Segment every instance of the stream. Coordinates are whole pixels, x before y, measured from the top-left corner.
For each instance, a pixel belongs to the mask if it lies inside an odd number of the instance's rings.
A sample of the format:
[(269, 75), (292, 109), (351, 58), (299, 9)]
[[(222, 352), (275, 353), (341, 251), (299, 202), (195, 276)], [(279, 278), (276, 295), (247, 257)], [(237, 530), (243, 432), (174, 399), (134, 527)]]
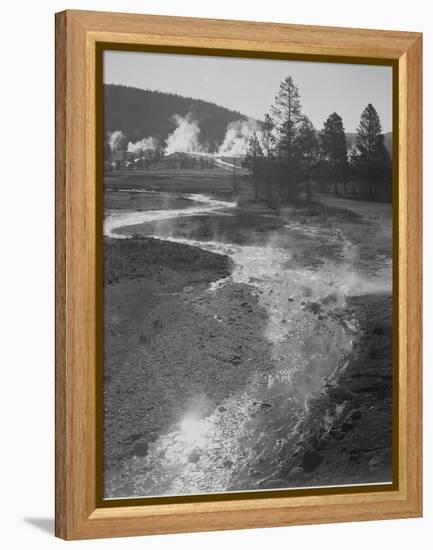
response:
[[(233, 260), (234, 268), (231, 276), (210, 284), (206, 291), (216, 299), (225, 284), (240, 283), (249, 285), (268, 315), (265, 336), (272, 345), (273, 372), (256, 373), (245, 387), (231, 396), (210, 413), (205, 414), (200, 406), (193, 407), (166, 433), (160, 435), (150, 446), (146, 456), (134, 458), (137, 474), (134, 478), (134, 496), (178, 495), (288, 487), (281, 475), (286, 461), (302, 444), (302, 434), (299, 428), (309, 415), (311, 398), (323, 391), (326, 384), (333, 384), (348, 362), (358, 331), (356, 318), (352, 315), (340, 316), (349, 295), (367, 291), (369, 285), (375, 285), (356, 274), (353, 264), (357, 251), (338, 229), (289, 223), (281, 229), (281, 239), (262, 246), (245, 245), (152, 235), (156, 238), (185, 244), (218, 254), (225, 254)], [(125, 234), (115, 233), (118, 229), (142, 223), (212, 213), (233, 212), (236, 204), (214, 199), (205, 195), (187, 195), (194, 204), (189, 208), (136, 212), (109, 212), (104, 223), (104, 235), (114, 238), (129, 238)], [(307, 267), (296, 261), (294, 251), (299, 238), (333, 242), (339, 249), (339, 262), (329, 261), (315, 268)], [(330, 429), (342, 410), (326, 411), (322, 420), (324, 429)]]

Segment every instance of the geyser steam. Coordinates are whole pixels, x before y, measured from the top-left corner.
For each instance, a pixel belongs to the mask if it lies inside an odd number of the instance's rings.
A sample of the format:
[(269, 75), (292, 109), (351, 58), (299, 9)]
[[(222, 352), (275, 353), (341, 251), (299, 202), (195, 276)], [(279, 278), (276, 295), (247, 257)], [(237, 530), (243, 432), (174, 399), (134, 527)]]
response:
[(108, 134), (108, 143), (110, 148), (112, 152), (120, 150), (124, 147), (126, 140), (126, 138), (122, 131), (118, 130), (117, 130)]
[(198, 138), (200, 131), (198, 124), (192, 120), (192, 115), (188, 114), (185, 118), (178, 115), (174, 115), (174, 119), (177, 125), (173, 133), (168, 136), (167, 141), (167, 145), (165, 151), (167, 155), (177, 152), (192, 153), (202, 152), (203, 149), (199, 142)]
[(245, 156), (247, 150), (249, 138), (253, 132), (257, 132), (259, 129), (259, 123), (253, 119), (248, 119), (246, 120), (240, 120), (229, 123), (227, 127), (224, 140), (219, 149), (218, 154), (224, 156)]
[[(207, 149), (201, 145), (199, 141), (200, 127), (189, 112), (185, 117), (178, 115), (174, 115), (174, 119), (177, 125), (174, 131), (168, 136), (165, 154), (169, 155), (177, 152), (190, 153), (213, 155), (205, 150)], [(260, 125), (255, 119), (248, 119), (234, 121), (228, 124), (223, 142), (220, 147), (216, 155), (234, 157), (240, 157), (245, 155), (247, 150), (249, 138), (254, 131), (260, 133)]]
[(127, 148), (128, 152), (135, 153), (144, 152), (142, 151), (151, 150), (155, 150), (156, 148), (156, 142), (154, 138), (152, 137), (146, 137), (141, 140), (134, 143), (133, 142), (129, 142)]

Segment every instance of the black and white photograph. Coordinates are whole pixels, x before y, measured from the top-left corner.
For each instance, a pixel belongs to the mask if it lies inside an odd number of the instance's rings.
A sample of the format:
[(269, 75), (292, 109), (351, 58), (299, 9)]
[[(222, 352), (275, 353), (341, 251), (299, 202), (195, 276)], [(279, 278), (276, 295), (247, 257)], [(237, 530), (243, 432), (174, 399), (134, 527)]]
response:
[(386, 65), (177, 54), (107, 49), (103, 53), (103, 266), (104, 295), (103, 380), (103, 425), (104, 499), (119, 499), (391, 484), (393, 480), (393, 167), (393, 68)]

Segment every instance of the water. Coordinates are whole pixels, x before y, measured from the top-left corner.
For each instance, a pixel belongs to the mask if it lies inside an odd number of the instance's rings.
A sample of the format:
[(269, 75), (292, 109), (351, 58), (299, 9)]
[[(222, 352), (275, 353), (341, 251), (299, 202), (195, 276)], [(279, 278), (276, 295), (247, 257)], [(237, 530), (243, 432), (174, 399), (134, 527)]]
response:
[(200, 194), (188, 194), (181, 197), (199, 203), (195, 206), (181, 209), (171, 209), (148, 211), (115, 211), (110, 213), (104, 220), (104, 235), (113, 238), (127, 238), (129, 236), (114, 232), (115, 230), (124, 227), (145, 223), (195, 215), (206, 214), (220, 210), (230, 208), (235, 208), (236, 204), (232, 202), (222, 201)]
[[(235, 264), (231, 276), (211, 284), (207, 291), (217, 299), (224, 286), (234, 282), (248, 284), (266, 310), (268, 317), (265, 336), (272, 344), (273, 371), (265, 374), (258, 372), (243, 389), (230, 397), (216, 409), (211, 411), (200, 405), (200, 398), (169, 431), (150, 444), (147, 456), (133, 458), (133, 496), (191, 494), (240, 490), (252, 490), (285, 485), (280, 477), (290, 457), (302, 443), (301, 425), (309, 415), (311, 398), (334, 380), (338, 372), (345, 368), (358, 332), (356, 317), (345, 315), (343, 321), (339, 312), (344, 310), (348, 295), (380, 287), (376, 281), (368, 281), (356, 274), (353, 264), (357, 254), (356, 248), (337, 230), (293, 224), (287, 224), (279, 238), (262, 246), (251, 246), (159, 236), (154, 237), (185, 244), (230, 257)], [(234, 204), (197, 195), (192, 197), (198, 204), (182, 210), (113, 213), (106, 219), (104, 229), (106, 235), (119, 238), (117, 228), (144, 222), (220, 211), (235, 208)], [(294, 259), (290, 246), (280, 246), (285, 240), (293, 245), (299, 237), (332, 241), (340, 247), (340, 263), (324, 263), (317, 269), (301, 267)], [(327, 411), (322, 422), (330, 428), (340, 411)], [(383, 285), (389, 284), (385, 276)]]

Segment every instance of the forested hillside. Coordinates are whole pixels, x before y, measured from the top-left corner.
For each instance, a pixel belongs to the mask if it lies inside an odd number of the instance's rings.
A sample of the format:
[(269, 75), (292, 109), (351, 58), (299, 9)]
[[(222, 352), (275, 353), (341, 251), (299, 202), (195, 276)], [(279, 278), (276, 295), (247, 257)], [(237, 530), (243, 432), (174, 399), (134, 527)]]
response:
[(189, 113), (200, 128), (199, 140), (201, 145), (205, 146), (210, 152), (215, 151), (223, 141), (227, 127), (230, 122), (247, 119), (241, 113), (201, 100), (169, 93), (108, 84), (104, 86), (105, 111), (105, 133), (121, 130), (129, 141), (135, 142), (146, 136), (165, 139), (177, 126), (174, 115), (184, 117)]

